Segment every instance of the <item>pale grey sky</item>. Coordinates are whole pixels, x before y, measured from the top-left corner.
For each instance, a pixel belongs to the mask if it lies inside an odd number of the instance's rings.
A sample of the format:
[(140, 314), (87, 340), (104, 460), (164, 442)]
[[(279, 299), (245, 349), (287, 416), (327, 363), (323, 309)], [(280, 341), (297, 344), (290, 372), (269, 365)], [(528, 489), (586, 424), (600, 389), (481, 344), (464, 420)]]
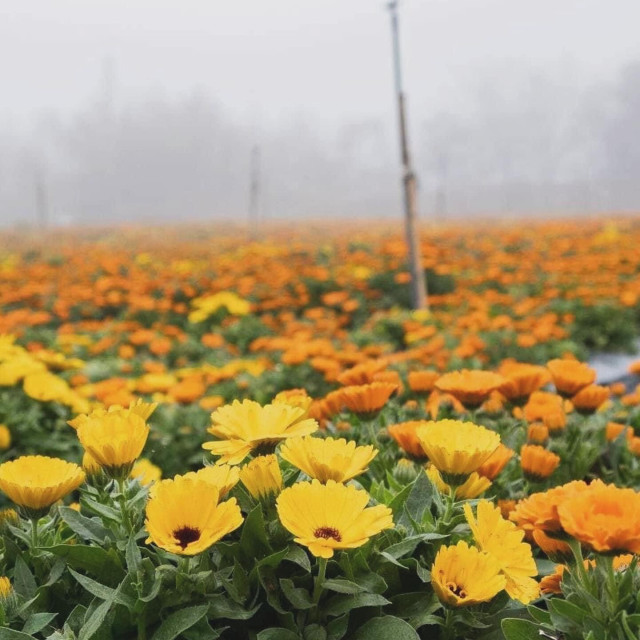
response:
[[(136, 100), (151, 91), (161, 91), (170, 96), (201, 88), (239, 118), (260, 121), (287, 118), (294, 114), (309, 114), (320, 125), (392, 113), (389, 26), (383, 0), (0, 0), (0, 77), (2, 81), (1, 115), (18, 122), (49, 108), (68, 112), (90, 99), (100, 86), (104, 59), (111, 57), (116, 71), (118, 101)], [(611, 75), (624, 63), (640, 56), (640, 0), (405, 0), (400, 4), (405, 74), (412, 119), (443, 107), (453, 107), (465, 101), (466, 92), (479, 70), (494, 69), (498, 75), (504, 66), (555, 69), (598, 79)]]
[[(237, 216), (247, 213), (250, 149), (259, 143), (262, 157), (260, 206), (265, 216), (396, 215), (401, 206), (395, 100), (393, 94), (390, 27), (385, 0), (0, 0), (0, 223), (48, 218), (59, 222)], [(640, 65), (640, 0), (400, 0), (400, 23), (410, 132), (423, 210), (449, 215), (489, 212), (553, 212), (640, 208)], [(114, 110), (105, 107), (106, 77), (112, 77)]]

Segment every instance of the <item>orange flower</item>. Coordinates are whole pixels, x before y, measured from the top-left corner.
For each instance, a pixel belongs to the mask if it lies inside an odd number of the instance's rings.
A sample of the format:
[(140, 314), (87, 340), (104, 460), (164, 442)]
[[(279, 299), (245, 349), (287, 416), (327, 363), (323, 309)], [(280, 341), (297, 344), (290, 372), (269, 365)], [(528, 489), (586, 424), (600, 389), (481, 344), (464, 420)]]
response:
[(606, 426), (605, 434), (606, 440), (610, 442), (616, 440), (620, 434), (626, 430), (626, 436), (627, 440), (631, 439), (634, 435), (634, 431), (632, 427), (622, 424), (614, 422), (608, 422)]
[(506, 519), (510, 519), (511, 512), (515, 509), (516, 505), (516, 501), (512, 499), (502, 499), (497, 501), (497, 504), (501, 511), (502, 517)]
[(408, 383), (409, 387), (414, 393), (425, 394), (433, 390), (435, 382), (441, 376), (437, 371), (429, 370), (424, 370), (422, 371), (412, 371), (408, 373)]
[(382, 409), (392, 395), (398, 388), (396, 384), (380, 382), (374, 382), (370, 384), (349, 386), (345, 387), (341, 390), (343, 403), (349, 410), (355, 413), (367, 416), (372, 416)]
[(596, 378), (596, 372), (586, 364), (572, 359), (555, 359), (548, 362), (547, 366), (551, 374), (552, 380), (558, 392), (565, 397), (569, 397), (574, 395), (583, 388), (593, 383)]
[(343, 385), (351, 385), (351, 386), (368, 384), (374, 381), (375, 374), (384, 370), (387, 366), (387, 361), (383, 360), (371, 360), (356, 365), (340, 374), (337, 378), (338, 382)]
[(488, 398), (492, 391), (496, 390), (505, 382), (503, 377), (493, 372), (477, 370), (465, 370), (455, 371), (445, 374), (436, 381), (435, 386), (438, 390), (451, 394), (461, 402), (465, 407), (472, 408), (478, 407)]
[(388, 427), (387, 430), (389, 434), (404, 451), (413, 458), (418, 459), (422, 459), (427, 458), (416, 434), (417, 428), (425, 423), (425, 421), (409, 421), (395, 424)]
[(549, 430), (545, 424), (536, 422), (529, 425), (527, 433), (527, 438), (528, 442), (538, 444), (544, 445), (548, 441), (549, 435)]
[(541, 481), (549, 477), (555, 471), (561, 460), (559, 456), (543, 447), (536, 445), (524, 445), (521, 449), (520, 453), (521, 459), (521, 466), (525, 477), (533, 481)]
[(592, 384), (583, 388), (570, 399), (576, 410), (582, 413), (593, 413), (605, 403), (609, 399), (610, 391), (608, 387)]
[(477, 470), (478, 474), (492, 480), (501, 472), (513, 456), (514, 455), (514, 451), (503, 444), (501, 442), (498, 447), (494, 452)]
[(558, 507), (560, 522), (564, 530), (583, 544), (599, 552), (640, 552), (640, 495), (632, 489), (607, 485), (596, 479), (585, 489), (568, 500), (564, 500)]
[(543, 577), (540, 582), (540, 589), (543, 594), (552, 595), (550, 594), (558, 595), (562, 595), (561, 584), (564, 572), (567, 568), (566, 565), (558, 564), (555, 568), (553, 573)]
[(567, 542), (550, 536), (542, 529), (535, 529), (532, 533), (532, 537), (535, 542), (546, 555), (553, 559), (557, 559), (564, 556), (568, 557), (571, 556), (571, 548)]
[(446, 394), (434, 389), (429, 396), (425, 404), (426, 410), (433, 420), (437, 419), (441, 407), (450, 406), (455, 413), (464, 413), (465, 409), (461, 402), (451, 394)]
[(584, 481), (574, 481), (551, 489), (545, 492), (534, 493), (518, 503), (510, 515), (510, 519), (515, 522), (518, 526), (526, 531), (532, 532), (538, 528), (548, 532), (557, 532), (562, 530), (558, 513), (558, 506), (565, 500), (572, 499), (577, 494), (588, 487)]
[(524, 417), (529, 423), (541, 421), (549, 428), (550, 432), (562, 430), (566, 425), (566, 415), (564, 410), (562, 398), (556, 394), (542, 391), (533, 392), (523, 410)]
[(543, 367), (535, 365), (510, 361), (506, 361), (501, 364), (497, 372), (507, 380), (500, 386), (500, 392), (508, 399), (516, 403), (520, 403), (532, 394), (550, 381), (550, 375), (547, 369)]

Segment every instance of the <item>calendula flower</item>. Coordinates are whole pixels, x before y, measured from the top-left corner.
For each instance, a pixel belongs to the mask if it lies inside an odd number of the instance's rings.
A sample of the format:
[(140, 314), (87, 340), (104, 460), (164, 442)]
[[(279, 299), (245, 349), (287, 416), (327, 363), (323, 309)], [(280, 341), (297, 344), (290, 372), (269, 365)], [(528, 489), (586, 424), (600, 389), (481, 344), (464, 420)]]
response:
[(525, 419), (530, 423), (542, 421), (548, 427), (550, 431), (558, 431), (563, 429), (566, 424), (566, 417), (562, 398), (556, 394), (542, 391), (536, 391), (530, 397), (523, 409)]
[(562, 532), (557, 508), (566, 500), (570, 500), (578, 493), (586, 489), (588, 485), (582, 481), (574, 481), (551, 489), (545, 492), (533, 493), (528, 497), (518, 502), (515, 508), (510, 515), (510, 519), (526, 532), (531, 532), (537, 529), (541, 529), (547, 532)]
[(343, 404), (346, 408), (354, 413), (370, 418), (376, 415), (384, 406), (388, 401), (391, 395), (398, 390), (398, 385), (394, 383), (384, 382), (373, 382), (369, 384), (347, 386), (340, 390)]
[(467, 502), (464, 506), (464, 513), (477, 545), (482, 551), (491, 555), (499, 562), (500, 569), (506, 580), (505, 588), (509, 596), (525, 604), (536, 598), (539, 593), (538, 583), (532, 577), (537, 575), (537, 569), (530, 545), (523, 541), (524, 532), (517, 529), (515, 525), (502, 517), (500, 509), (488, 501), (483, 500), (478, 503), (475, 519), (472, 509)]
[(626, 439), (628, 440), (634, 437), (634, 432), (633, 428), (627, 425), (614, 422), (608, 422), (606, 426), (605, 433), (606, 440), (609, 442), (615, 441), (621, 433), (625, 432)]
[(76, 429), (82, 424), (89, 422), (95, 421), (106, 416), (118, 416), (126, 420), (130, 415), (134, 415), (146, 422), (153, 413), (157, 407), (157, 403), (148, 403), (138, 400), (130, 404), (127, 409), (119, 405), (112, 405), (107, 409), (102, 408), (94, 409), (91, 413), (79, 415), (66, 423)]
[(446, 605), (456, 607), (473, 605), (489, 601), (506, 587), (506, 579), (502, 574), (499, 562), (492, 556), (468, 545), (465, 541), (460, 541), (454, 546), (443, 546), (439, 549), (431, 569), (431, 582), (435, 592), (441, 602)]
[(98, 462), (93, 458), (89, 452), (84, 452), (82, 460), (82, 466), (87, 476), (94, 476), (99, 474), (102, 472), (102, 468)]
[(454, 420), (442, 420), (437, 422), (428, 421), (418, 428), (417, 435), (425, 452), (432, 463), (441, 473), (445, 482), (451, 485), (460, 485), (492, 455), (500, 443), (500, 435), (484, 427), (468, 422), (462, 422)]
[(25, 393), (32, 398), (42, 402), (59, 401), (69, 393), (70, 389), (68, 383), (63, 379), (58, 376), (47, 371), (29, 373), (24, 379), (23, 388)]
[(313, 400), (307, 393), (305, 389), (291, 389), (289, 390), (282, 391), (275, 396), (272, 402), (274, 404), (278, 404), (282, 403), (301, 408), (308, 412), (312, 404)]
[(159, 467), (155, 465), (149, 460), (145, 458), (141, 458), (134, 464), (129, 477), (138, 479), (142, 485), (149, 485), (161, 479), (162, 475), (162, 471)]
[(152, 543), (165, 550), (180, 555), (194, 555), (206, 550), (227, 534), (241, 526), (243, 519), (235, 498), (219, 503), (219, 491), (214, 485), (199, 478), (178, 476), (173, 479), (161, 480), (155, 484), (146, 507), (146, 515), (145, 526), (149, 534), (146, 543)]
[(549, 429), (544, 423), (536, 422), (529, 425), (527, 431), (527, 441), (530, 443), (542, 445), (544, 446), (547, 442), (549, 438)]
[(422, 371), (410, 371), (407, 378), (409, 387), (414, 393), (421, 394), (429, 394), (433, 389), (436, 381), (440, 376), (439, 372), (432, 370), (426, 370)]
[(566, 565), (559, 564), (554, 567), (554, 572), (543, 577), (540, 582), (540, 590), (543, 594), (550, 595), (561, 595), (562, 593), (561, 584), (564, 573), (567, 568)]
[(23, 456), (12, 461), (3, 463), (0, 467), (0, 489), (17, 505), (21, 508), (27, 517), (36, 518), (43, 516), (53, 504), (80, 486), (85, 478), (84, 471), (76, 464), (60, 459), (37, 455), (35, 456)]
[(134, 463), (141, 453), (145, 445), (149, 432), (149, 427), (140, 416), (132, 413), (127, 416), (119, 412), (111, 412), (100, 416), (96, 416), (80, 423), (77, 429), (78, 438), (83, 447), (111, 478), (125, 478), (129, 475)]
[(8, 427), (4, 424), (0, 424), (0, 450), (7, 450), (11, 445), (11, 433)]
[(571, 402), (577, 411), (584, 414), (589, 414), (598, 410), (610, 397), (610, 391), (608, 387), (592, 384), (583, 388), (571, 398)]
[(549, 477), (553, 473), (560, 463), (561, 459), (558, 455), (538, 445), (525, 445), (520, 449), (521, 465), (525, 477), (533, 481), (539, 482)]
[(0, 526), (1, 526), (7, 523), (10, 524), (17, 524), (19, 518), (18, 514), (14, 509), (10, 508), (6, 508), (1, 510), (0, 511)]
[[(477, 497), (485, 491), (491, 486), (491, 481), (486, 477), (480, 475), (476, 472), (472, 472), (468, 477), (464, 483), (454, 488), (456, 499), (472, 499)], [(452, 487), (445, 483), (439, 471), (431, 465), (426, 468), (426, 474), (440, 493), (450, 495)]]
[(13, 594), (13, 588), (10, 581), (8, 577), (4, 576), (0, 576), (0, 603), (5, 603)]
[(492, 480), (496, 478), (502, 471), (514, 455), (514, 451), (503, 444), (501, 442), (498, 447), (480, 467), (478, 467), (477, 472), (479, 475)]
[(267, 500), (276, 495), (282, 490), (283, 484), (282, 476), (277, 457), (273, 454), (254, 458), (239, 471), (240, 480), (252, 496), (256, 499)]
[(620, 488), (613, 485), (607, 485), (596, 479), (586, 488), (562, 502), (558, 507), (558, 514), (562, 528), (569, 534), (583, 544), (598, 552), (640, 552), (640, 494), (629, 488)]
[(291, 437), (308, 435), (318, 430), (318, 424), (315, 420), (305, 417), (307, 410), (284, 403), (262, 406), (256, 402), (249, 400), (235, 401), (231, 404), (220, 407), (211, 415), (212, 425), (207, 431), (217, 437), (219, 441), (207, 442), (201, 446), (220, 457), (217, 463), (240, 464), (252, 450), (261, 453), (272, 453), (278, 443)]
[(220, 499), (224, 498), (240, 480), (240, 471), (238, 467), (224, 464), (206, 466), (195, 472), (184, 473), (184, 477), (193, 477), (201, 479), (214, 485), (218, 490)]
[(393, 528), (392, 511), (384, 505), (367, 507), (370, 498), (367, 492), (330, 480), (325, 485), (314, 479), (313, 481), (298, 483), (282, 491), (277, 500), (277, 509), (280, 520), (284, 527), (294, 535), (296, 542), (307, 547), (313, 555), (325, 558), (332, 557), (335, 550), (356, 548), (366, 544), (370, 538), (385, 529)]
[(564, 540), (550, 536), (543, 529), (534, 529), (531, 535), (532, 539), (544, 553), (553, 560), (557, 561), (562, 558), (567, 558), (571, 557), (572, 553), (570, 545)]
[(329, 438), (315, 438), (311, 436), (300, 438), (292, 438), (286, 441), (280, 451), (281, 457), (311, 477), (325, 483), (330, 479), (339, 482), (346, 482), (364, 472), (378, 452), (372, 445), (357, 446), (353, 440), (348, 442), (343, 438), (339, 439)]
[(425, 459), (426, 455), (417, 436), (417, 429), (426, 423), (426, 421), (417, 420), (399, 423), (391, 425), (387, 428), (387, 432), (406, 453), (417, 460)]
[(476, 370), (465, 370), (455, 371), (442, 375), (435, 383), (435, 388), (443, 392), (450, 394), (460, 401), (466, 408), (474, 408), (480, 406), (489, 396), (494, 391), (498, 389), (504, 383), (505, 379), (498, 374), (492, 372)]
[(551, 377), (549, 371), (543, 367), (535, 365), (510, 361), (506, 361), (499, 367), (498, 371), (505, 379), (499, 390), (507, 399), (516, 404), (521, 404), (533, 393), (548, 383)]
[(552, 377), (553, 383), (560, 394), (566, 397), (573, 396), (583, 388), (593, 383), (596, 378), (596, 372), (586, 364), (572, 359), (555, 359), (548, 362), (547, 365)]

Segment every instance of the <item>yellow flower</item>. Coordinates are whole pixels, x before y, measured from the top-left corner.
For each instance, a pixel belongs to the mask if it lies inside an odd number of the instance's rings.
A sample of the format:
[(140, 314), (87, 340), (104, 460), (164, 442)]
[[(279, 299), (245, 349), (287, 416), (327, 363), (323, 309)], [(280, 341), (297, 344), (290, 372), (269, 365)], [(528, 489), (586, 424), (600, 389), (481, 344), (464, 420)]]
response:
[(8, 427), (4, 424), (0, 424), (0, 450), (7, 450), (11, 445), (11, 433)]
[(13, 588), (10, 581), (8, 577), (4, 576), (0, 576), (0, 601), (5, 601), (11, 596), (13, 592)]
[(267, 499), (279, 493), (282, 489), (283, 484), (282, 477), (277, 457), (273, 454), (265, 456), (259, 456), (255, 458), (241, 469), (239, 473), (240, 479), (251, 495), (256, 499)]
[(203, 448), (210, 450), (213, 455), (221, 456), (217, 463), (240, 464), (250, 452), (257, 450), (261, 453), (272, 453), (275, 447), (280, 441), (291, 437), (307, 435), (319, 429), (316, 420), (306, 418), (306, 411), (299, 407), (294, 407), (288, 404), (271, 404), (264, 406), (251, 400), (235, 401), (231, 404), (220, 407), (211, 415), (212, 425), (207, 431), (220, 440), (203, 444)]
[(26, 394), (32, 398), (42, 402), (60, 401), (68, 395), (70, 390), (67, 382), (61, 378), (47, 371), (29, 373), (24, 379), (23, 385), (23, 389)]
[(46, 368), (44, 364), (34, 359), (26, 352), (22, 352), (0, 363), (0, 386), (14, 386), (27, 375), (38, 372), (46, 372)]
[(140, 458), (134, 465), (129, 476), (132, 478), (136, 478), (144, 485), (149, 485), (161, 479), (162, 475), (162, 470), (147, 459), (145, 458)]
[(93, 476), (102, 473), (102, 468), (98, 462), (93, 458), (89, 452), (84, 452), (82, 460), (82, 466), (85, 472), (89, 476)]
[(37, 456), (23, 456), (15, 460), (0, 465), (0, 489), (17, 505), (23, 509), (28, 517), (39, 517), (45, 514), (50, 506), (80, 486), (86, 477), (83, 470), (76, 464), (61, 459), (35, 455)]
[(313, 400), (307, 393), (305, 389), (292, 389), (290, 390), (286, 390), (279, 393), (273, 398), (272, 403), (275, 404), (286, 404), (304, 409), (306, 414), (308, 412)]
[[(473, 472), (462, 485), (455, 487), (455, 495), (456, 499), (471, 499), (475, 498), (488, 489), (491, 485), (491, 481), (487, 478), (480, 475), (476, 472)], [(426, 474), (432, 482), (441, 493), (450, 494), (451, 490), (450, 485), (446, 484), (437, 468), (433, 466), (429, 466), (426, 470)]]
[(196, 472), (188, 472), (184, 477), (194, 477), (205, 481), (215, 486), (219, 492), (219, 499), (224, 498), (240, 480), (240, 472), (237, 467), (224, 464), (219, 465), (206, 466)]
[(330, 480), (325, 484), (314, 480), (297, 484), (281, 492), (277, 500), (277, 511), (283, 526), (294, 535), (296, 542), (307, 547), (313, 555), (325, 558), (332, 557), (336, 549), (349, 549), (362, 546), (373, 536), (385, 529), (393, 528), (392, 511), (383, 504), (368, 508), (369, 497), (368, 492)]
[(148, 403), (138, 400), (126, 408), (119, 405), (111, 405), (108, 409), (100, 408), (94, 409), (91, 413), (79, 415), (66, 423), (76, 429), (82, 424), (93, 421), (111, 415), (116, 415), (126, 419), (132, 415), (139, 416), (145, 423), (157, 407), (157, 403)]
[(468, 422), (462, 422), (454, 420), (427, 421), (417, 429), (417, 436), (425, 452), (433, 464), (443, 476), (444, 481), (451, 485), (460, 485), (490, 457), (500, 444), (500, 435), (484, 427)]
[(331, 479), (337, 482), (346, 482), (364, 472), (371, 461), (379, 452), (371, 446), (357, 446), (353, 440), (348, 442), (343, 438), (339, 439), (327, 438), (323, 439), (307, 436), (300, 438), (292, 438), (287, 441), (280, 451), (281, 457), (311, 477), (324, 483)]
[(189, 322), (196, 323), (206, 320), (218, 310), (223, 307), (226, 308), (229, 314), (237, 316), (247, 315), (251, 309), (251, 304), (234, 293), (226, 291), (222, 291), (212, 295), (193, 299), (191, 303), (194, 310), (190, 312), (188, 318)]
[(504, 519), (499, 508), (488, 501), (484, 500), (477, 504), (477, 520), (473, 515), (473, 511), (468, 503), (464, 505), (464, 512), (474, 537), (476, 543), (481, 550), (490, 555), (499, 563), (500, 569), (506, 580), (506, 590), (510, 597), (526, 604), (539, 596), (539, 585), (533, 578), (537, 573), (537, 569), (530, 545), (523, 541), (524, 531), (518, 529), (514, 523)]
[(149, 427), (139, 415), (131, 414), (126, 418), (119, 411), (90, 419), (83, 422), (77, 427), (77, 435), (83, 447), (106, 472), (112, 477), (124, 477), (128, 476), (135, 461), (141, 453), (145, 445), (149, 432)]
[(0, 527), (6, 523), (12, 524), (16, 524), (19, 518), (18, 514), (14, 509), (10, 508), (7, 508), (0, 510)]
[(496, 559), (474, 547), (468, 546), (466, 542), (460, 541), (454, 546), (443, 546), (439, 549), (431, 569), (431, 580), (435, 593), (443, 604), (457, 607), (487, 602), (505, 588), (506, 582), (504, 577), (500, 572), (500, 566)]
[(147, 544), (152, 543), (165, 550), (179, 555), (194, 555), (207, 549), (224, 536), (241, 526), (243, 519), (235, 498), (220, 503), (218, 489), (212, 484), (200, 478), (178, 476), (174, 479), (162, 480), (155, 484), (146, 507), (146, 516), (145, 525), (148, 532)]

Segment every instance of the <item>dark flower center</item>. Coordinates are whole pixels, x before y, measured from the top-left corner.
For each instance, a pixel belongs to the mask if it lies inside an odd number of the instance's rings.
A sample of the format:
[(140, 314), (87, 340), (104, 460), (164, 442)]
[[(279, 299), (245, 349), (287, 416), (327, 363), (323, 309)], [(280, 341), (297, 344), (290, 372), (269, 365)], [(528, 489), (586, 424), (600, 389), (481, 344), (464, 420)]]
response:
[(447, 583), (447, 588), (457, 597), (462, 599), (466, 598), (467, 594), (463, 587), (452, 582)]
[(186, 526), (181, 528), (174, 531), (173, 535), (178, 541), (178, 543), (183, 550), (191, 543), (197, 541), (200, 537), (201, 532), (196, 528)]
[(321, 527), (315, 530), (314, 535), (317, 538), (329, 539), (331, 538), (338, 542), (340, 542), (342, 538), (339, 532), (336, 528), (330, 527)]

